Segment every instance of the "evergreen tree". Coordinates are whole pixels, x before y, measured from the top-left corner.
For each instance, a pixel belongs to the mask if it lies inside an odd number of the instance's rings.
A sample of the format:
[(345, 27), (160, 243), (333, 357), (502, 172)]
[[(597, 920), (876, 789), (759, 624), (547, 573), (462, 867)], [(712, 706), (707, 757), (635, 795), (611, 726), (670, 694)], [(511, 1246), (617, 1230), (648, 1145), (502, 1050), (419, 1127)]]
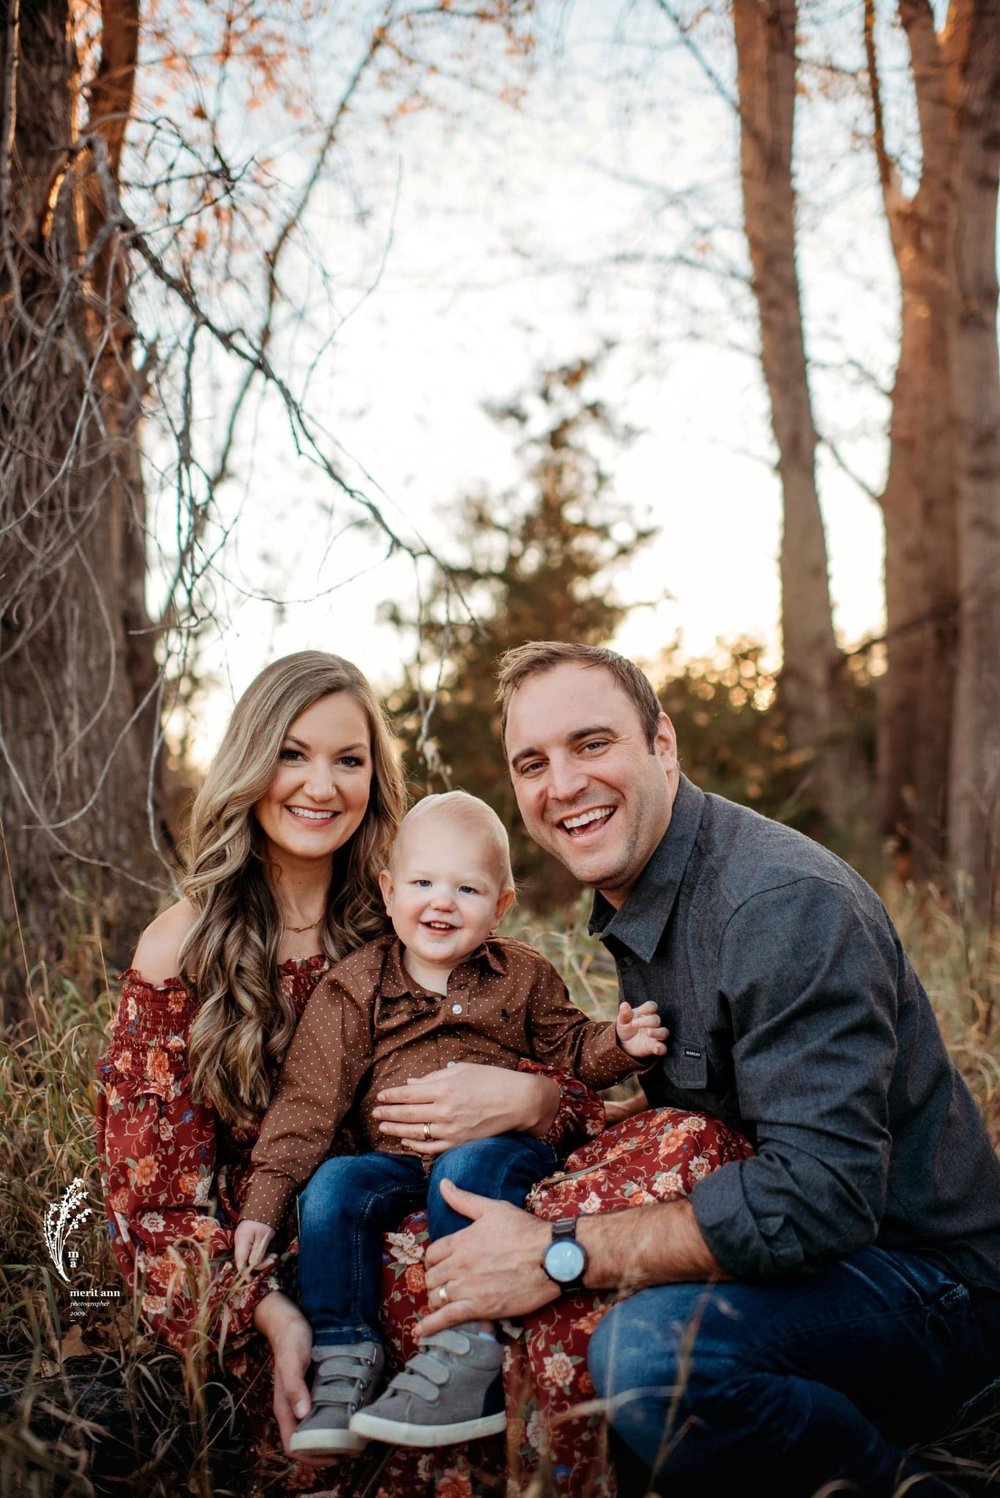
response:
[(630, 608), (615, 591), (615, 576), (655, 532), (638, 526), (612, 495), (601, 453), (628, 441), (632, 434), (616, 424), (602, 402), (587, 393), (603, 354), (543, 373), (538, 389), (521, 400), (489, 410), (491, 416), (518, 434), (518, 452), (524, 463), (524, 481), (498, 496), (484, 490), (461, 500), (455, 529), (462, 555), (425, 601), (419, 622), (394, 606), (387, 615), (402, 631), (419, 628), (420, 658), (388, 703), (398, 725), (413, 795), (449, 788), (463, 788), (488, 800), (511, 829), (515, 871), (524, 905), (551, 908), (577, 895), (573, 883), (522, 832), (503, 757), (494, 695), (496, 662), (505, 649), (533, 638), (608, 644)]

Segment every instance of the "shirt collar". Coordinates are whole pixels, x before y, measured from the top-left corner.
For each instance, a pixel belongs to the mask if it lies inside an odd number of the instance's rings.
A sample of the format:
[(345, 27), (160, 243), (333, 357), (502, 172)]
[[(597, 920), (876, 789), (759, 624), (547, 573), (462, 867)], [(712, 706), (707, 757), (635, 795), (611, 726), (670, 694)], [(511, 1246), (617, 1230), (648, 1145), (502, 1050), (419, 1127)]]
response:
[(698, 834), (705, 806), (705, 795), (681, 773), (667, 830), (641, 872), (635, 885), (619, 909), (615, 910), (600, 892), (596, 891), (588, 930), (606, 943), (609, 936), (626, 946), (641, 960), (649, 962), (654, 956), (671, 913)]
[[(389, 998), (397, 998), (406, 995), (422, 995), (432, 993), (408, 975), (403, 965), (403, 947), (398, 937), (394, 937), (388, 945), (380, 985), (381, 996)], [(491, 939), (482, 944), (456, 967), (456, 972), (465, 967), (486, 965), (494, 971), (501, 974), (507, 970), (501, 944)], [(436, 998), (441, 998), (441, 994), (431, 994)]]

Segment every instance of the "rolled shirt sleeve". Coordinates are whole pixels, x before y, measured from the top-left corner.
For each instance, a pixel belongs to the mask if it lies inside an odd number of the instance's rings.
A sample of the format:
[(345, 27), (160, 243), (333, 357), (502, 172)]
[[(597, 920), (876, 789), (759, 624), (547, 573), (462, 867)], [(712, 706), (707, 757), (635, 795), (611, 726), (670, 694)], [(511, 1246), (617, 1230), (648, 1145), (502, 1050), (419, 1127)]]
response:
[(887, 922), (883, 928), (844, 885), (809, 876), (751, 896), (734, 911), (724, 931), (719, 966), (720, 989), (731, 1014), (734, 1070), (742, 1115), (753, 1127), (757, 1154), (699, 1181), (692, 1194), (692, 1205), (703, 1236), (721, 1266), (734, 1277), (765, 1280), (806, 1273), (874, 1241), (885, 1209), (891, 1145), (890, 1096), (897, 1060), (898, 950)]

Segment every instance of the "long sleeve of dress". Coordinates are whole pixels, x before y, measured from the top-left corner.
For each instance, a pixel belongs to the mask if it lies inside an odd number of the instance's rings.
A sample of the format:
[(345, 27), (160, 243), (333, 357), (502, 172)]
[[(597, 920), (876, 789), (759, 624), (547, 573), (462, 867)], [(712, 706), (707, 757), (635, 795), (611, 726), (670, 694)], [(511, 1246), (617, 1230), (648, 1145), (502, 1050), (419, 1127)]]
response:
[(583, 1082), (561, 1068), (523, 1058), (517, 1066), (519, 1071), (543, 1075), (556, 1083), (559, 1088), (559, 1101), (556, 1113), (543, 1140), (559, 1155), (564, 1156), (598, 1136), (605, 1129), (606, 1117), (604, 1101), (600, 1095)]
[(215, 1113), (192, 1100), (186, 1041), (195, 1002), (179, 979), (154, 988), (132, 969), (124, 975), (121, 999), (107, 1050), (98, 1065), (97, 1137), (103, 1190), (113, 1247), (125, 1280), (140, 1295), (143, 1317), (154, 1332), (179, 1351), (206, 1339), (221, 1359), (252, 1329), (252, 1315), (261, 1298), (281, 1286), (271, 1257), (259, 1271), (237, 1273), (231, 1252), (236, 1218), (231, 1196), (239, 1187), (240, 1149), (221, 1150)]

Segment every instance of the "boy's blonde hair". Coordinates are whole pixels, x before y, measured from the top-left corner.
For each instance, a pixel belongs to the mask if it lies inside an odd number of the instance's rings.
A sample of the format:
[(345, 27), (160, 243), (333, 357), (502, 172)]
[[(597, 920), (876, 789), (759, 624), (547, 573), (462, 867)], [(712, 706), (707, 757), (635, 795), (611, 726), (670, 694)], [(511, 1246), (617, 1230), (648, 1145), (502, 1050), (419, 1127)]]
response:
[[(482, 835), (488, 853), (491, 872), (496, 875), (502, 890), (516, 890), (511, 864), (509, 837), (502, 821), (493, 809), (484, 801), (461, 789), (428, 795), (414, 804), (402, 819), (393, 847), (393, 854), (407, 828), (420, 820), (439, 814), (444, 814)], [(390, 870), (394, 860), (390, 854)]]

